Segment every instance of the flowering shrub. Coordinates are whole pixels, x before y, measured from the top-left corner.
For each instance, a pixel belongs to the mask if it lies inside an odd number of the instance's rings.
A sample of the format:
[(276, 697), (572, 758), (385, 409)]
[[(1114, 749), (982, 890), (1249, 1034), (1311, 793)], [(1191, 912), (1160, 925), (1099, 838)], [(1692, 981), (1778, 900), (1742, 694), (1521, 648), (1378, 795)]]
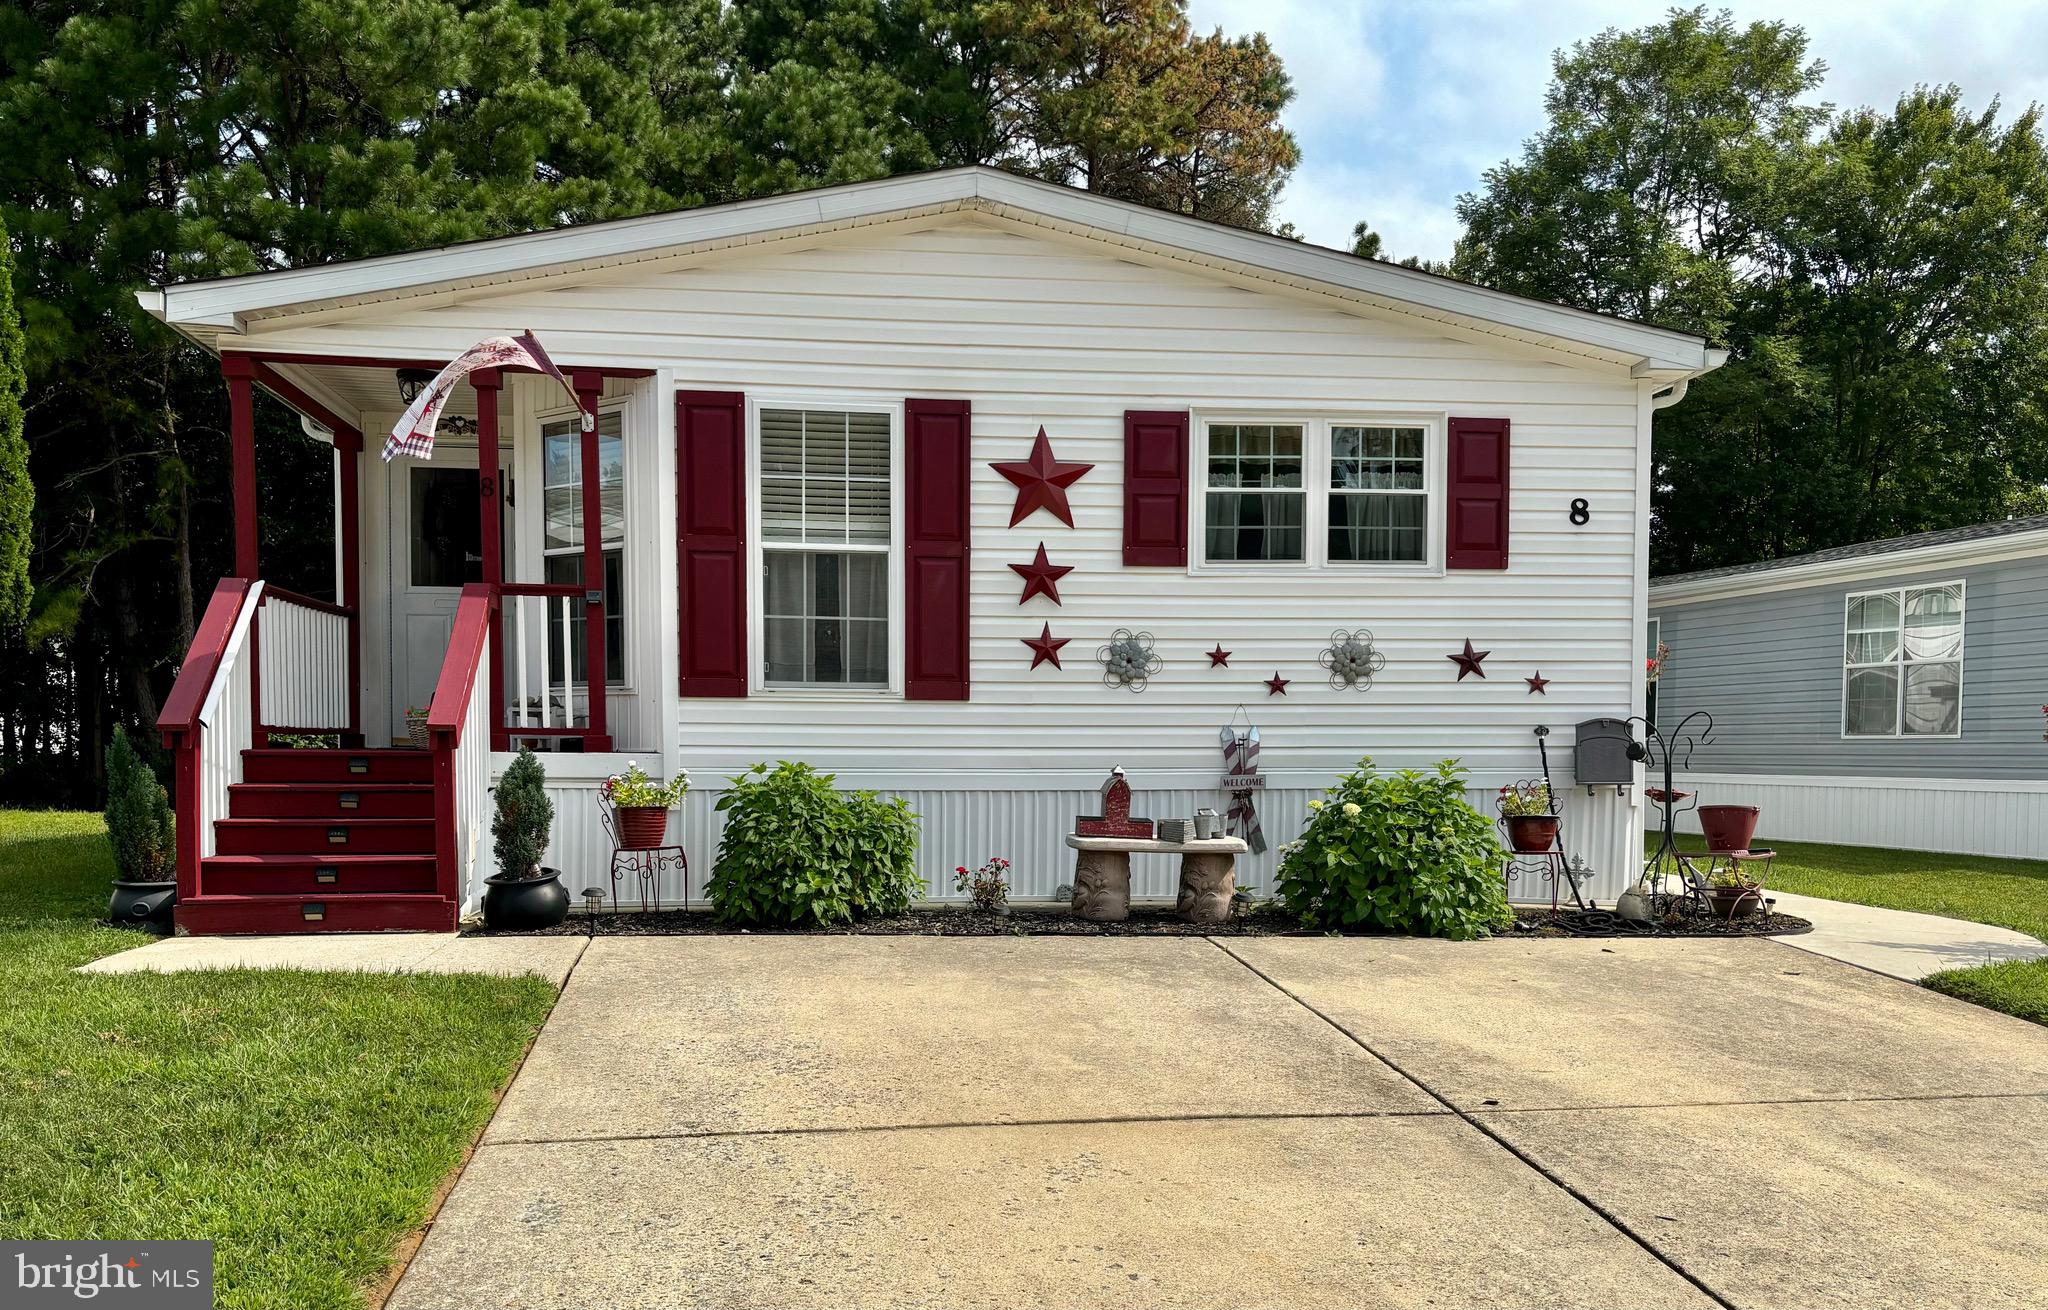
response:
[(986, 912), (993, 912), (1007, 903), (1007, 873), (1011, 866), (1010, 862), (999, 856), (991, 858), (976, 870), (970, 871), (965, 865), (955, 867), (955, 890), (967, 893), (976, 909)]
[(652, 778), (634, 761), (629, 760), (625, 772), (608, 777), (601, 790), (615, 808), (649, 808), (672, 809), (683, 799), (689, 788), (688, 770), (683, 770), (675, 780), (665, 784)]
[(720, 922), (775, 925), (830, 924), (872, 914), (899, 914), (924, 887), (915, 870), (918, 819), (901, 797), (884, 800), (872, 791), (838, 792), (831, 775), (819, 774), (807, 764), (783, 761), (770, 770), (763, 763), (735, 779), (716, 807), (727, 816), (708, 893)]
[(1484, 935), (1511, 922), (1502, 879), (1504, 853), (1491, 822), (1464, 800), (1463, 771), (1452, 760), (1439, 763), (1431, 774), (1412, 770), (1381, 776), (1368, 758), (1310, 805), (1309, 824), (1300, 838), (1283, 846), (1276, 890), (1280, 903), (1309, 928), (1371, 930), (1466, 939)]

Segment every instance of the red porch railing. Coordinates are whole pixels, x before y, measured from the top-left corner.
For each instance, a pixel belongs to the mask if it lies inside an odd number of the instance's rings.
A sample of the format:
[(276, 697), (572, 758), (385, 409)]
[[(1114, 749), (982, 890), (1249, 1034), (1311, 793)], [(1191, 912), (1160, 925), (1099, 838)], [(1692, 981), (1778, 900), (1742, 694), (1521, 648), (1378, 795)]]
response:
[(437, 886), (439, 894), (464, 909), (471, 896), (480, 894), (482, 872), (489, 867), (482, 847), (489, 805), (489, 754), (497, 713), (489, 692), (490, 678), (479, 676), (490, 648), (490, 634), (500, 601), (490, 584), (475, 583), (463, 589), (428, 714), (434, 799)]
[(202, 860), (213, 850), (214, 820), (227, 815), (227, 787), (240, 780), (241, 750), (250, 745), (255, 721), (253, 652), (247, 649), (249, 611), (260, 599), (261, 583), (233, 577), (220, 580), (196, 629), (194, 640), (156, 723), (173, 758), (177, 823), (176, 850), (180, 901), (190, 901), (198, 895)]

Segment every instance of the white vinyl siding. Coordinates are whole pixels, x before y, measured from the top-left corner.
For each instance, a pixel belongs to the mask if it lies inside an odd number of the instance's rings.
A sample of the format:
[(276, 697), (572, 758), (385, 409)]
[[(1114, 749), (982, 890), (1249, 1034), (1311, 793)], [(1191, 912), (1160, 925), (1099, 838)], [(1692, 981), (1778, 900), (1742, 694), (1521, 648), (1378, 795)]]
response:
[(1851, 593), (1845, 600), (1842, 733), (1846, 737), (1952, 737), (1960, 735), (1964, 622), (1964, 584), (1959, 581), (1929, 586)]

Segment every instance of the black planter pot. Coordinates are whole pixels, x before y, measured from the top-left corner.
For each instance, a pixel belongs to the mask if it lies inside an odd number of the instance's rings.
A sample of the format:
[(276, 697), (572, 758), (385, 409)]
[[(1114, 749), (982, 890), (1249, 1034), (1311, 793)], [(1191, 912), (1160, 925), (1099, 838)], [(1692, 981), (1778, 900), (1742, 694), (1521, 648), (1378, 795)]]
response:
[(129, 881), (115, 880), (109, 906), (109, 920), (116, 925), (141, 927), (160, 935), (169, 934), (173, 928), (173, 913), (176, 901), (177, 885), (175, 881)]
[(498, 931), (529, 931), (556, 926), (566, 919), (571, 902), (568, 893), (560, 884), (558, 870), (542, 867), (539, 877), (511, 878), (499, 874), (486, 877), (487, 888), (481, 900), (486, 927)]

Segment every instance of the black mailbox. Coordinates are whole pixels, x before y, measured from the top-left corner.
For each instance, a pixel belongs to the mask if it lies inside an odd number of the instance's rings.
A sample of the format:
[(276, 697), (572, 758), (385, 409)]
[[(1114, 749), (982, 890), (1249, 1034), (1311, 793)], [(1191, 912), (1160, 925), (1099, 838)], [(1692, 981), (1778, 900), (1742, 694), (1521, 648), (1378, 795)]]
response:
[(1627, 786), (1634, 782), (1634, 768), (1629, 752), (1633, 739), (1629, 721), (1617, 718), (1592, 718), (1576, 725), (1574, 764), (1574, 774), (1577, 784), (1585, 786)]

